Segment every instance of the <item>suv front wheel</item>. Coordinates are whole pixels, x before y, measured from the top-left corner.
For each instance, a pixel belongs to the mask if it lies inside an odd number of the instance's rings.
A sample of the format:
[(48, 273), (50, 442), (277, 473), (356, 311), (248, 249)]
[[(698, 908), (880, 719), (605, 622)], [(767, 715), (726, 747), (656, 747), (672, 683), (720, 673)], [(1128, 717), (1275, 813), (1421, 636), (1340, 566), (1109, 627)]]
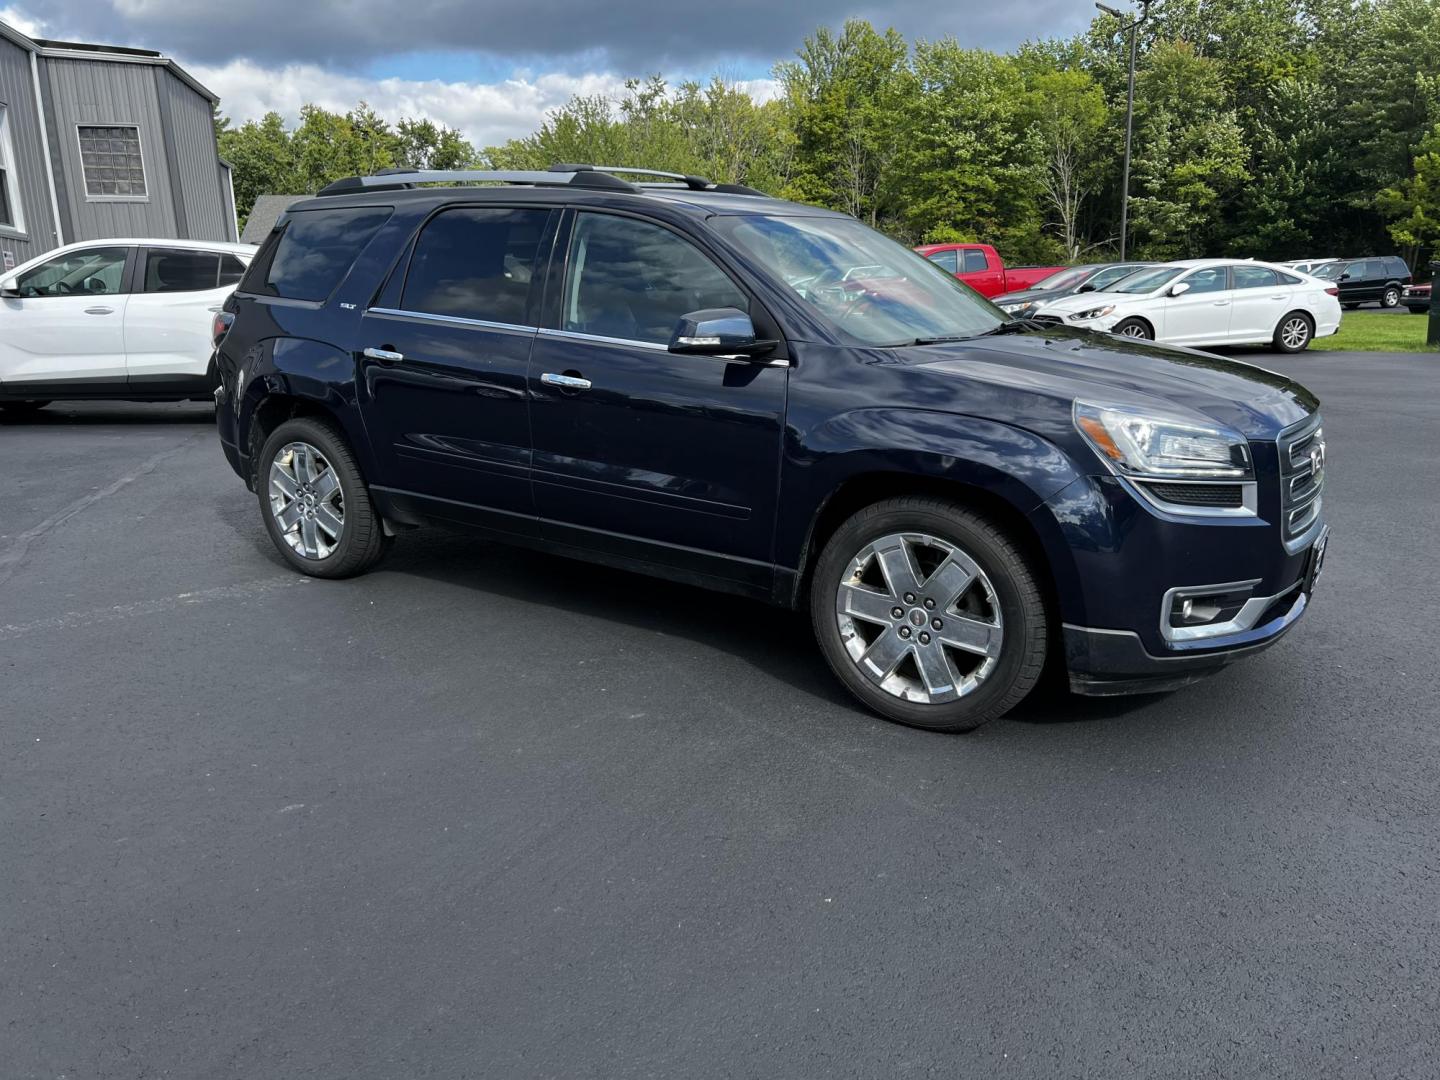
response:
[(292, 567), (307, 575), (337, 579), (362, 573), (380, 560), (389, 543), (375, 509), (352, 451), (341, 433), (328, 422), (303, 416), (281, 423), (266, 439), (259, 458), (256, 490), (265, 527), (278, 551)]
[(1047, 651), (1046, 609), (1034, 574), (1012, 541), (989, 521), (954, 501), (928, 496), (908, 496), (887, 500), (863, 509), (843, 524), (829, 540), (816, 565), (810, 596), (812, 621), (822, 652), (839, 678), (856, 697), (884, 717), (912, 726), (947, 732), (969, 731), (1016, 706), (1039, 680)]

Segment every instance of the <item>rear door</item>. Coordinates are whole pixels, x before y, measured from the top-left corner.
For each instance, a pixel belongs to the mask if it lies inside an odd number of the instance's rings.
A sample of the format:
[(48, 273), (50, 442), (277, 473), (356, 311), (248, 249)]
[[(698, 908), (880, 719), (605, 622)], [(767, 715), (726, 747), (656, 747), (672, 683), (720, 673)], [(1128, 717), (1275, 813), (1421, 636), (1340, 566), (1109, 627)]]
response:
[(213, 348), (211, 328), (212, 319), (243, 274), (245, 266), (235, 254), (184, 248), (149, 247), (140, 249), (134, 289), (125, 313), (125, 343), (130, 386), (200, 385), (205, 376)]
[(1229, 339), (1235, 342), (1262, 342), (1271, 339), (1282, 316), (1291, 308), (1292, 288), (1283, 282), (1275, 271), (1262, 266), (1238, 264), (1230, 268), (1234, 286)]
[(371, 306), (361, 319), (359, 363), (366, 395), (361, 409), (387, 487), (429, 500), (427, 512), (512, 531), (534, 532), (534, 506), (530, 488), (531, 443), (526, 381), (546, 263), (559, 212), (542, 206), (510, 207), (490, 205), (442, 208), (423, 225), (398, 273), (405, 275), (398, 291), (387, 286), (381, 297), (395, 296), (394, 306)]
[[(788, 364), (674, 354), (666, 348), (678, 318), (697, 309), (734, 307), (749, 311), (764, 335), (771, 324), (757, 302), (692, 239), (657, 222), (620, 214), (584, 211), (573, 214), (554, 282), (560, 285), (554, 323), (537, 337), (529, 377), (535, 445), (534, 488), (542, 535), (559, 543), (633, 557), (769, 588), (782, 430), (788, 384)], [(579, 381), (556, 385), (556, 376)]]
[(95, 246), (63, 252), (13, 276), (13, 289), (21, 295), (0, 299), (0, 380), (8, 394), (21, 382), (38, 396), (62, 396), (66, 388), (79, 392), (123, 392), (126, 376), (124, 320), (135, 249), (124, 246)]
[(1228, 267), (1211, 265), (1193, 271), (1179, 280), (1191, 287), (1179, 297), (1166, 297), (1164, 301), (1164, 327), (1159, 333), (1159, 340), (1180, 344), (1217, 344), (1229, 340), (1233, 294), (1229, 284)]

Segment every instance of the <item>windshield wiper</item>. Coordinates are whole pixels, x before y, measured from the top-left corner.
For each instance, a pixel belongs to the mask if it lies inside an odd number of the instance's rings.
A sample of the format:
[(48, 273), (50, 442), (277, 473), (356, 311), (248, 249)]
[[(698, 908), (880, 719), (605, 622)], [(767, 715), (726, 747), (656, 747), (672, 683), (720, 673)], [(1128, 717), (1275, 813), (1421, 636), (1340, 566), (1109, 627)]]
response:
[(988, 336), (1024, 332), (1038, 329), (1039, 325), (1029, 320), (1021, 319), (1007, 320), (988, 330), (982, 332), (982, 336)]
[(948, 343), (971, 340), (979, 334), (956, 334), (915, 338), (905, 344), (920, 346)]

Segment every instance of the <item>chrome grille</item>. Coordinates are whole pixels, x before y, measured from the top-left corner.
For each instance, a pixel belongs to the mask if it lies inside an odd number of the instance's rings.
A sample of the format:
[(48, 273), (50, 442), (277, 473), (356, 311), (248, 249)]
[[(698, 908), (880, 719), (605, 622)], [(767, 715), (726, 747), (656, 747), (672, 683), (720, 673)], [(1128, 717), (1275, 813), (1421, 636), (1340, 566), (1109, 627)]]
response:
[(1326, 445), (1319, 413), (1282, 433), (1278, 441), (1280, 462), (1282, 533), (1287, 550), (1298, 550), (1308, 538), (1307, 533), (1317, 522), (1321, 514), (1326, 460)]

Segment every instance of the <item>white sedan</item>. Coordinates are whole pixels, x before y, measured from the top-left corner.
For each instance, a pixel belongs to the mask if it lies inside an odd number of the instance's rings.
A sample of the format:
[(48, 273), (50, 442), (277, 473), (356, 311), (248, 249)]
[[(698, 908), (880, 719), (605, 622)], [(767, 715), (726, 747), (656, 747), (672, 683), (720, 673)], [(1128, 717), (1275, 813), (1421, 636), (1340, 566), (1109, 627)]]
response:
[(215, 315), (244, 272), (257, 249), (251, 245), (175, 240), (117, 239), (70, 244), (27, 262), (0, 277), (0, 409), (10, 413), (34, 410), (56, 399), (201, 400), (211, 397), (216, 380), (209, 368)]
[(1313, 338), (1334, 335), (1342, 317), (1336, 286), (1275, 264), (1209, 259), (1162, 264), (1137, 272), (1102, 291), (1068, 297), (1045, 304), (1031, 317), (1039, 321), (1188, 346), (1270, 344), (1281, 352), (1298, 352), (1306, 348)]

